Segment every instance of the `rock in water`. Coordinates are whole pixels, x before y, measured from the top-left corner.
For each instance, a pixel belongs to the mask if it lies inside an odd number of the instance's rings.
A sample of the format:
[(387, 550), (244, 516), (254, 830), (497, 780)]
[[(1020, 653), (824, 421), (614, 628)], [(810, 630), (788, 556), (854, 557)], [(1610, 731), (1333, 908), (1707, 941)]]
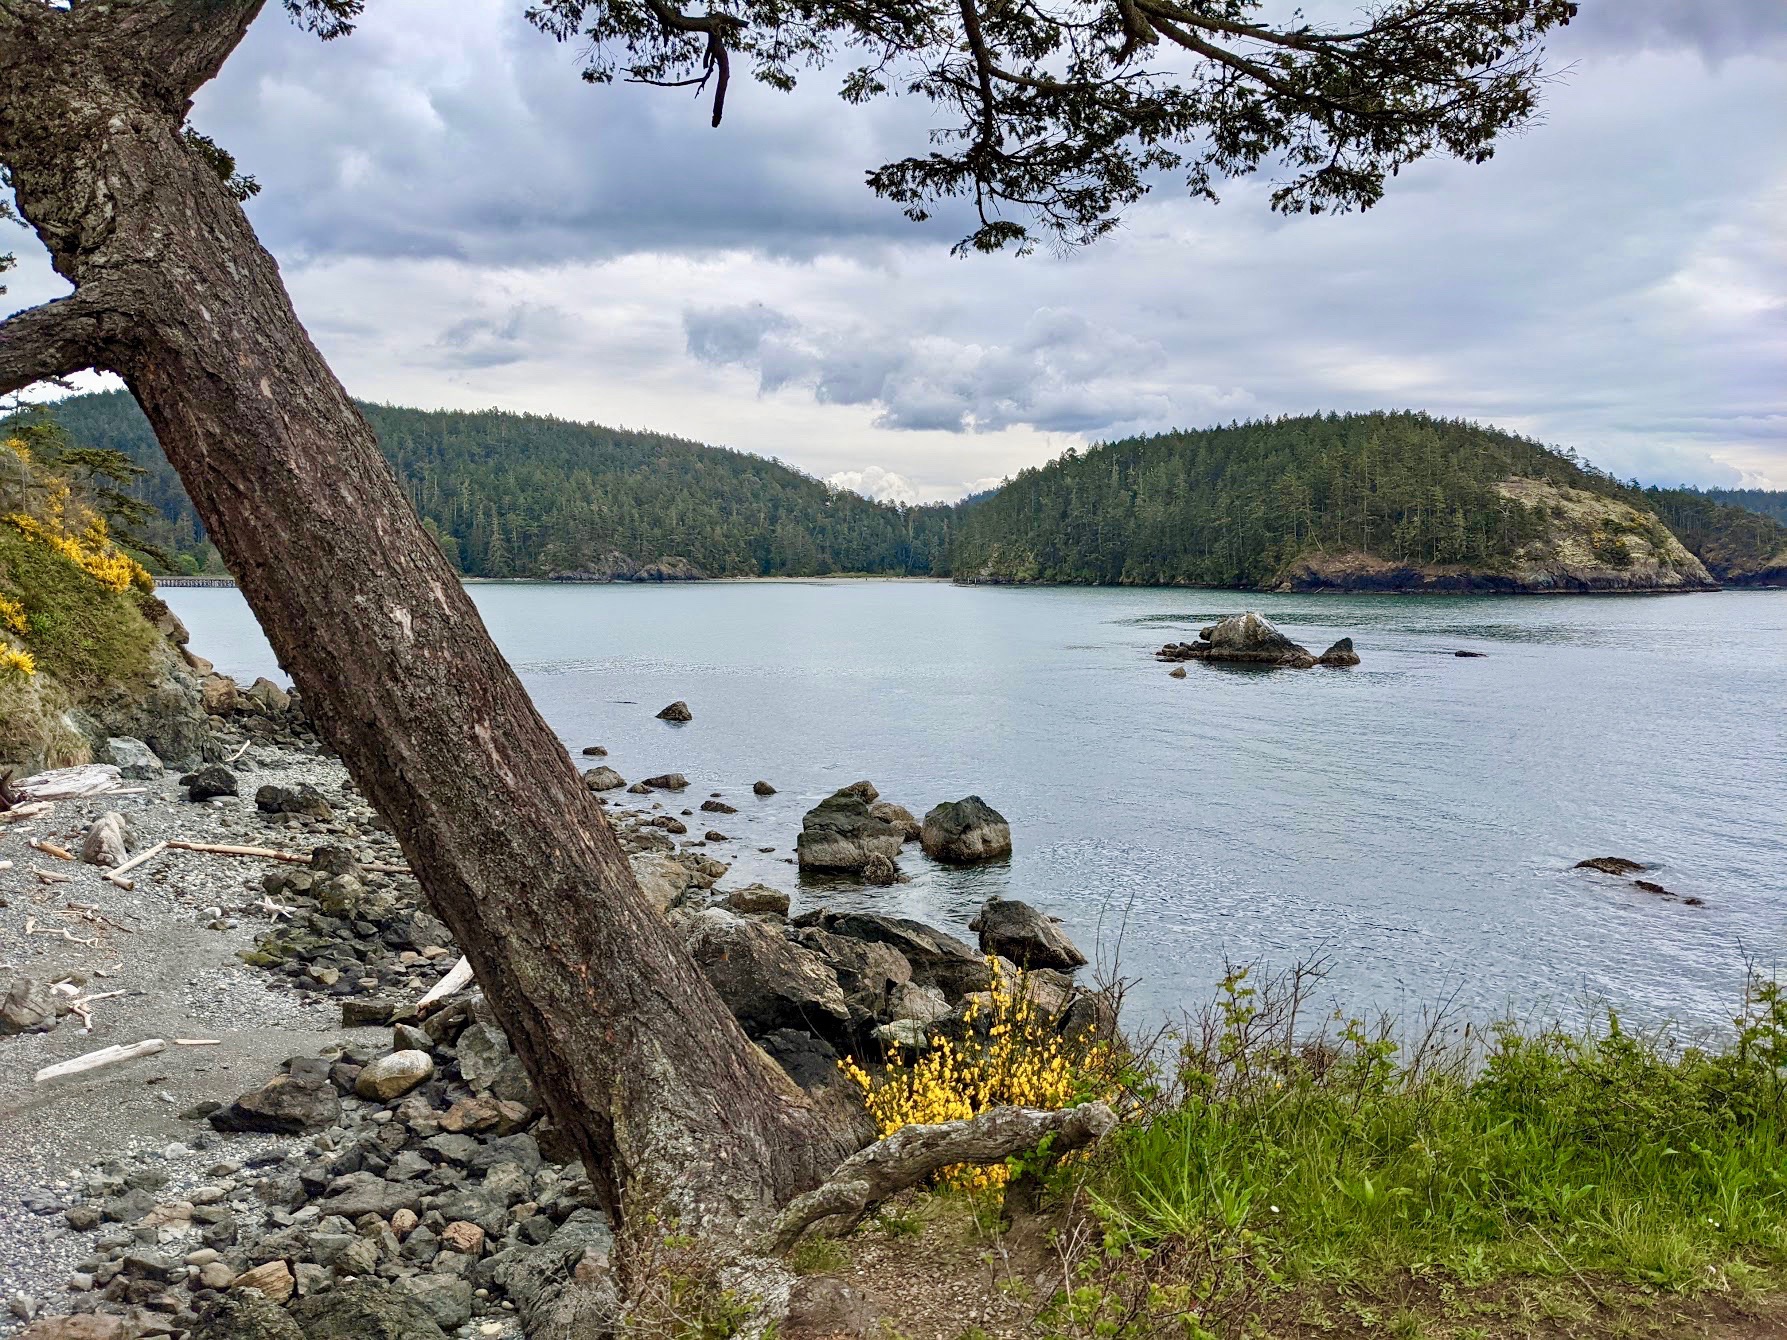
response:
[(776, 794), (776, 788), (768, 782), (763, 780), (758, 780), (753, 785), (753, 793), (760, 797), (768, 797)]
[(893, 826), (873, 815), (867, 800), (853, 787), (842, 790), (823, 800), (804, 816), (802, 830), (796, 845), (799, 867), (808, 870), (859, 873), (877, 854), (890, 862), (896, 861), (904, 839)]
[(1619, 857), (1597, 857), (1578, 862), (1575, 869), (1590, 869), (1607, 874), (1619, 876), (1633, 875), (1651, 869), (1647, 865)]
[(238, 782), (235, 774), (223, 765), (214, 763), (206, 766), (191, 775), (191, 780), (187, 782), (188, 798), (193, 801), (202, 801), (221, 796), (234, 796), (238, 794)]
[(685, 702), (678, 700), (668, 705), (656, 714), (657, 719), (680, 723), (692, 721), (692, 713)]
[(933, 859), (956, 863), (974, 863), (1010, 857), (1012, 849), (1010, 830), (1006, 820), (977, 796), (972, 795), (956, 802), (946, 802), (933, 807), (924, 818), (920, 838), (924, 852)]
[(122, 778), (133, 780), (156, 780), (164, 774), (165, 767), (161, 758), (142, 741), (131, 737), (113, 737), (107, 739), (97, 756), (97, 761), (111, 763), (119, 767)]
[(690, 784), (685, 775), (678, 773), (667, 773), (644, 779), (642, 785), (648, 788), (675, 791), (680, 791), (687, 788)]
[(1006, 957), (1023, 968), (1047, 968), (1069, 970), (1085, 964), (1088, 960), (1059, 928), (1057, 921), (1024, 902), (993, 897), (987, 900), (968, 928), (978, 933), (980, 947), (984, 953)]
[(596, 792), (617, 789), (626, 785), (625, 779), (613, 768), (603, 765), (586, 771), (582, 776), (584, 784), (589, 791)]
[(606, 757), (608, 752), (605, 747), (598, 745), (586, 746), (581, 752), (585, 757)]
[(871, 814), (896, 828), (901, 833), (903, 841), (910, 841), (919, 838), (922, 828), (920, 822), (904, 807), (891, 802), (877, 800), (870, 805)]
[(128, 857), (129, 845), (127, 823), (118, 811), (107, 811), (92, 824), (83, 839), (79, 857), (85, 863), (105, 867), (113, 867), (123, 864)]
[(1187, 671), (1183, 665), (1177, 665), (1169, 673), (1170, 677), (1181, 679), (1187, 678)]
[(1351, 638), (1340, 638), (1316, 660), (1319, 665), (1331, 667), (1348, 667), (1360, 664), (1360, 658), (1356, 652)]
[(433, 1058), (429, 1053), (417, 1049), (394, 1052), (371, 1062), (362, 1069), (355, 1083), (355, 1093), (362, 1098), (389, 1102), (407, 1093), (433, 1076), (435, 1069)]
[(1293, 642), (1260, 613), (1249, 611), (1240, 615), (1230, 616), (1201, 630), (1199, 642), (1168, 644), (1157, 653), (1157, 659), (1172, 661), (1197, 660), (1306, 668), (1316, 664), (1316, 658), (1305, 648)]

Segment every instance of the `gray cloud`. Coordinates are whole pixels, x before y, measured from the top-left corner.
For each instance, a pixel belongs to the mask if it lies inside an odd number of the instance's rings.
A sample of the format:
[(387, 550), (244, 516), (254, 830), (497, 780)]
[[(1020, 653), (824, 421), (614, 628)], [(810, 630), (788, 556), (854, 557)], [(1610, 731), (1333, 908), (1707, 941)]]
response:
[[(322, 46), (268, 13), (194, 114), (266, 187), (250, 207), (318, 341), (357, 394), (404, 403), (523, 409), (680, 433), (784, 458), (817, 475), (897, 473), (923, 498), (957, 495), (1091, 438), (1264, 414), (1406, 406), (1500, 423), (1576, 449), (1625, 477), (1787, 485), (1787, 250), (1787, 143), (1767, 130), (1787, 122), (1787, 56), (1781, 0), (1592, 0), (1552, 47), (1567, 67), (1548, 94), (1546, 119), (1478, 169), (1441, 161), (1407, 171), (1369, 215), (1313, 220), (1272, 217), (1261, 184), (1231, 184), (1220, 207), (1187, 204), (1169, 182), (1100, 247), (1070, 258), (948, 257), (960, 219), (915, 228), (863, 189), (862, 168), (922, 145), (929, 120), (922, 105), (840, 108), (821, 79), (786, 97), (739, 79), (718, 133), (683, 93), (580, 84), (573, 55), (527, 28), (514, 0), (381, 0), (354, 37)], [(64, 291), (40, 252), (24, 245), (8, 303), (38, 302)], [(1355, 13), (1357, 0), (1308, 0), (1312, 18)]]

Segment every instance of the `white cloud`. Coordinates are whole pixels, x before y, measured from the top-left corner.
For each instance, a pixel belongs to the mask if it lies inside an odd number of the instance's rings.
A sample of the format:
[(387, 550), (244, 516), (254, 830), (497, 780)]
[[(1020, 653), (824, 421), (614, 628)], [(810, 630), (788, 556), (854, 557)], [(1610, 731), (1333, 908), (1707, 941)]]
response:
[(872, 465), (863, 469), (837, 472), (827, 477), (826, 482), (833, 487), (852, 491), (872, 500), (905, 504), (916, 504), (920, 499), (918, 491), (910, 481), (903, 476), (879, 466)]

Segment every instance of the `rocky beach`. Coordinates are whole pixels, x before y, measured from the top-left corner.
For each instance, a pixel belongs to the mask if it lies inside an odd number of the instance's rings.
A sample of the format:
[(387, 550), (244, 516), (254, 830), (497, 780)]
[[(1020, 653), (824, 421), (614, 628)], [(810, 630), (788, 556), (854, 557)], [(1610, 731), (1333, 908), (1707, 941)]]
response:
[[(474, 984), (450, 991), (459, 954), (445, 926), (428, 911), (396, 841), (308, 727), (298, 699), (265, 680), (247, 688), (208, 674), (201, 693), (210, 726), (191, 771), (168, 768), (140, 741), (112, 738), (101, 752), (115, 762), (25, 780), (0, 829), (0, 1328), (39, 1340), (128, 1337), (510, 1336), (536, 1332), (581, 1261), (607, 1258), (610, 1226)], [(990, 900), (977, 947), (915, 921), (800, 905), (779, 889), (729, 879), (720, 824), (737, 809), (725, 796), (685, 800), (679, 774), (629, 782), (594, 758), (585, 783), (597, 791), (648, 897), (668, 917), (748, 1033), (810, 1091), (841, 1086), (840, 1058), (867, 1060), (971, 1025), (973, 1001), (1005, 970), (1063, 1030), (1112, 1029), (1109, 1006), (1070, 975), (1084, 958), (1047, 918), (1015, 900)], [(834, 871), (896, 880), (899, 848), (921, 840), (951, 860), (997, 859), (1011, 844), (1003, 819), (977, 797), (936, 807), (923, 824), (860, 782), (813, 810), (801, 842), (826, 841)], [(85, 1070), (73, 1065), (108, 1047), (127, 1058)], [(103, 789), (55, 799), (59, 782)], [(853, 1093), (834, 1108), (862, 1117)]]

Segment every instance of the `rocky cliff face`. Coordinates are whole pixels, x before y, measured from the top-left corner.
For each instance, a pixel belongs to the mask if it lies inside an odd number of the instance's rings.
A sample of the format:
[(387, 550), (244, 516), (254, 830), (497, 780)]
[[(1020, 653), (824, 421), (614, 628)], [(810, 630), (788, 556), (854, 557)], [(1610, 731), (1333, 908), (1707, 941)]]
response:
[(705, 580), (708, 575), (684, 558), (673, 556), (662, 557), (654, 561), (641, 562), (615, 551), (571, 569), (550, 572), (548, 581), (594, 583), (619, 582), (672, 582)]
[(1605, 496), (1536, 479), (1511, 478), (1496, 485), (1502, 497), (1538, 513), (1547, 524), (1544, 535), (1520, 547), (1505, 563), (1489, 568), (1442, 565), (1407, 566), (1373, 554), (1355, 553), (1305, 555), (1288, 564), (1276, 584), (1277, 590), (1306, 592), (1327, 590), (1498, 593), (1678, 592), (1716, 589), (1718, 583), (1706, 568), (1653, 514)]

